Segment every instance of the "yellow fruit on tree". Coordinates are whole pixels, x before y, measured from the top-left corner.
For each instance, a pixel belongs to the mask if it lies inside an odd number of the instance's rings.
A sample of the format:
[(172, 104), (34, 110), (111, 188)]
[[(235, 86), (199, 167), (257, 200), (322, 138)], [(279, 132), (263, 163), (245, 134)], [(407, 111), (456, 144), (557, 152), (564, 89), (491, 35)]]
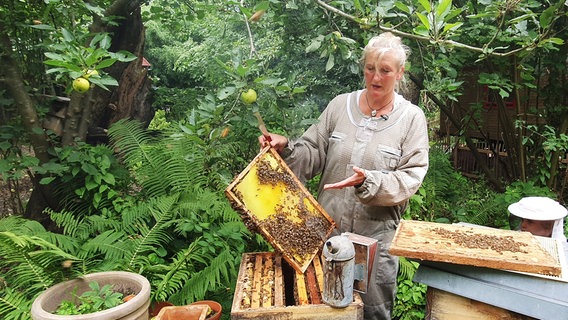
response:
[(257, 94), (255, 90), (251, 89), (248, 89), (248, 90), (242, 93), (241, 96), (241, 100), (246, 104), (251, 104), (257, 101)]
[(97, 70), (93, 69), (90, 69), (85, 71), (83, 76), (86, 80), (87, 79), (92, 76), (94, 75), (98, 75), (99, 74)]
[(80, 93), (84, 93), (88, 91), (90, 88), (90, 82), (86, 79), (82, 77), (76, 78), (73, 82), (72, 86), (74, 90)]

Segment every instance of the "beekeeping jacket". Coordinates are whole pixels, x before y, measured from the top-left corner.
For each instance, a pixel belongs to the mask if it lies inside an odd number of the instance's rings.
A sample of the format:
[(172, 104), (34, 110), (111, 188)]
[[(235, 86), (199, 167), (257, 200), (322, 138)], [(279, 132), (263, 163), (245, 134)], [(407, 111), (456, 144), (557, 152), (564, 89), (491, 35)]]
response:
[[(383, 117), (370, 117), (363, 114), (359, 108), (358, 101), (364, 90), (338, 95), (331, 101), (315, 123), (298, 140), (291, 140), (282, 153), (282, 157), (300, 180), (304, 182), (321, 173), (318, 195), (318, 201), (336, 223), (338, 228), (337, 233), (350, 232), (377, 239), (378, 245), (374, 266), (373, 275), (367, 294), (362, 295), (365, 306), (365, 319), (390, 319), (390, 312), (396, 291), (396, 278), (398, 267), (398, 258), (388, 255), (388, 248), (400, 219), (406, 208), (410, 197), (418, 190), (428, 169), (428, 152), (429, 148), (426, 118), (422, 110), (405, 99), (401, 95), (395, 94), (393, 111)], [(363, 184), (358, 188), (350, 187), (342, 189), (323, 190), (324, 184), (338, 182), (354, 174), (353, 165), (364, 169), (366, 178)]]

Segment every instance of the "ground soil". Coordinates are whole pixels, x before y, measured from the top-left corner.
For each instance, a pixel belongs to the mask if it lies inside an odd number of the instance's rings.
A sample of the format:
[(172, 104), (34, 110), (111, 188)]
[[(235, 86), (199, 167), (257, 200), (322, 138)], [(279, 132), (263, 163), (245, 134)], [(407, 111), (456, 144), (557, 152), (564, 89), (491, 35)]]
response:
[(9, 182), (0, 179), (0, 218), (3, 217), (16, 214), (23, 214), (24, 208), (30, 197), (33, 187), (29, 176), (27, 176), (14, 183), (13, 181)]

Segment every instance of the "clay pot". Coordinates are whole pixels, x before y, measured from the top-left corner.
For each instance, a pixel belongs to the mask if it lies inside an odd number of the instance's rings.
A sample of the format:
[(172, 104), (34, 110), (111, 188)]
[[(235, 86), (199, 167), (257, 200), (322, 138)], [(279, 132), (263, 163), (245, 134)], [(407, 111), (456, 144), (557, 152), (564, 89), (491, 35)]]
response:
[[(36, 298), (32, 304), (31, 313), (33, 320), (61, 320), (65, 319), (82, 320), (149, 320), (148, 309), (150, 305), (150, 284), (148, 280), (140, 274), (120, 271), (113, 271), (109, 272), (102, 272), (89, 274), (82, 277), (57, 284), (47, 289)], [(70, 315), (59, 315), (53, 314), (56, 310), (63, 300), (72, 300), (74, 294), (80, 295), (90, 290), (89, 283), (94, 281), (98, 282), (101, 287), (110, 283), (115, 290), (125, 290), (134, 292), (136, 295), (130, 300), (115, 307), (105, 310), (89, 314), (68, 316)]]
[(169, 306), (163, 307), (155, 318), (157, 320), (181, 320), (179, 319), (188, 320), (205, 320), (207, 315), (208, 307), (205, 305), (187, 305), (183, 306)]
[(214, 311), (205, 319), (208, 320), (219, 320), (221, 316), (222, 312), (222, 307), (218, 302), (210, 300), (201, 300), (203, 301), (198, 301), (191, 304), (189, 305), (207, 305)]
[(172, 303), (163, 301), (152, 302), (150, 309), (149, 308), (150, 317), (154, 317), (158, 315), (162, 308), (170, 306), (174, 306)]

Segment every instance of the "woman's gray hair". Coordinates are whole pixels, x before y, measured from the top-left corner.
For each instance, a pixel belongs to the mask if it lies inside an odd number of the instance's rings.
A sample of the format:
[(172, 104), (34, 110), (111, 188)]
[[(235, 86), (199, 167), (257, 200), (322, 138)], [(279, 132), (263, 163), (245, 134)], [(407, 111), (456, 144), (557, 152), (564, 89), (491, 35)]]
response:
[(404, 66), (406, 62), (407, 57), (410, 53), (410, 48), (402, 43), (401, 37), (396, 36), (389, 32), (385, 32), (377, 36), (372, 37), (364, 48), (362, 56), (360, 60), (361, 66), (364, 66), (368, 57), (373, 56), (379, 59), (387, 52), (391, 52), (394, 53), (399, 62), (399, 68)]

